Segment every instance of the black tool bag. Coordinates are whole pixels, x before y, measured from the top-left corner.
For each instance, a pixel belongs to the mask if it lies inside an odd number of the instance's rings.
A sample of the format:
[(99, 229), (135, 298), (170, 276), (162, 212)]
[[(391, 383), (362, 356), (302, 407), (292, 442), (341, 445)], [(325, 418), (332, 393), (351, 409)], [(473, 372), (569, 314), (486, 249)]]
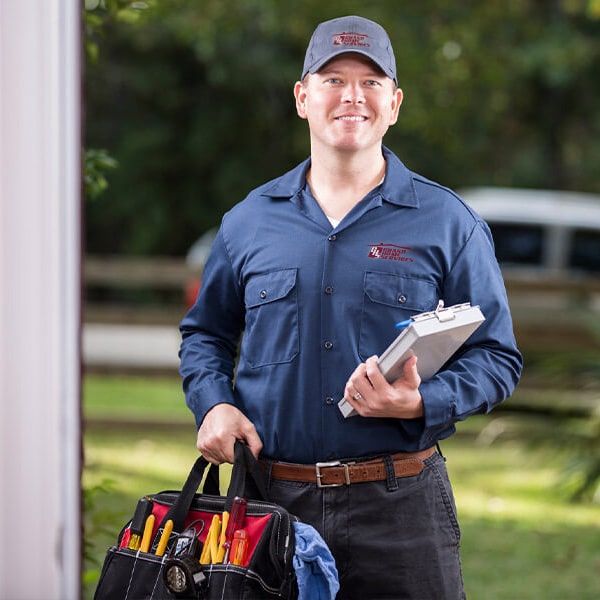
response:
[[(148, 506), (146, 534), (137, 536), (133, 527), (137, 514), (121, 531), (117, 544), (108, 550), (94, 598), (98, 600), (129, 600), (182, 598), (232, 600), (297, 599), (298, 591), (292, 560), (294, 553), (294, 517), (281, 507), (268, 501), (265, 479), (260, 466), (245, 444), (236, 443), (231, 481), (226, 498), (219, 495), (218, 467), (210, 465), (202, 493), (197, 493), (208, 463), (202, 456), (197, 459), (181, 491), (166, 491), (144, 497), (140, 502)], [(235, 521), (239, 527), (236, 537), (244, 538), (244, 551), (238, 561), (233, 559), (234, 548), (229, 547), (227, 561), (200, 564), (210, 530), (216, 514), (220, 519), (225, 511), (229, 515), (235, 502), (244, 504), (245, 512), (242, 521)], [(174, 526), (169, 534), (170, 520)]]

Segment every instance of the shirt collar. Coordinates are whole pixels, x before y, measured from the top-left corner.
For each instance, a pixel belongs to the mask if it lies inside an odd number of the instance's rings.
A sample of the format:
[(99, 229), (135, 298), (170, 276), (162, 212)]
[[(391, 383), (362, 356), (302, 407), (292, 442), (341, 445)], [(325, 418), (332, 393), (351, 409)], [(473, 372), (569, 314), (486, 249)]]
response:
[[(412, 174), (394, 153), (383, 145), (383, 153), (386, 160), (386, 174), (384, 182), (380, 185), (380, 193), (384, 201), (401, 206), (418, 208), (419, 203), (415, 188)], [(310, 157), (282, 176), (265, 185), (261, 194), (275, 199), (291, 199), (303, 189), (306, 183), (306, 173), (310, 165)]]

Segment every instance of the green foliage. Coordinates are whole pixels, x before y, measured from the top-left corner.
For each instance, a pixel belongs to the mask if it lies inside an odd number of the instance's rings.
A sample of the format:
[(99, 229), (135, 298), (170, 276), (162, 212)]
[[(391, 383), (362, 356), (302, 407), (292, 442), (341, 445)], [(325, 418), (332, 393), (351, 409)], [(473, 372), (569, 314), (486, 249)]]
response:
[(600, 505), (600, 414), (597, 414), (585, 424), (564, 433), (561, 439), (555, 440), (562, 449), (568, 453), (569, 459), (563, 475), (563, 485), (572, 490), (571, 497), (575, 502), (593, 502)]
[[(546, 448), (537, 453), (532, 452), (527, 442), (530, 431), (527, 427), (511, 437), (500, 437), (491, 445), (482, 444), (476, 436), (490, 421), (490, 417), (474, 417), (459, 425), (458, 434), (442, 443), (454, 488), (462, 531), (462, 561), (468, 597), (497, 600), (538, 600), (542, 589), (545, 600), (563, 600), (567, 598), (590, 600), (597, 598), (598, 536), (597, 506), (569, 503), (565, 490), (555, 488), (564, 463)], [(180, 489), (196, 456), (194, 427), (164, 420), (163, 426), (145, 424), (149, 412), (142, 400), (141, 379), (132, 380), (132, 397), (137, 397), (139, 415), (144, 422), (120, 421), (120, 411), (113, 412), (114, 420), (111, 426), (102, 425), (89, 418), (99, 397), (102, 403), (110, 388), (124, 401), (129, 401), (129, 388), (124, 378), (113, 385), (96, 376), (85, 384), (84, 413), (88, 418), (85, 437), (84, 484), (90, 490), (108, 480), (113, 482), (109, 490), (96, 492), (86, 522), (103, 523), (102, 531), (85, 529), (89, 552), (87, 565), (88, 580), (84, 597), (92, 598), (96, 581), (94, 577), (109, 545), (114, 544), (121, 528), (132, 515), (140, 496), (165, 489)], [(147, 394), (165, 407), (172, 403), (176, 382), (158, 381), (165, 394), (161, 404), (154, 391), (156, 380), (146, 380)], [(221, 489), (227, 489), (225, 473)]]
[(96, 584), (99, 578), (102, 564), (102, 557), (97, 551), (95, 540), (113, 536), (115, 526), (118, 522), (118, 515), (106, 500), (114, 490), (114, 481), (106, 479), (100, 483), (86, 486), (83, 490), (83, 528), (84, 532), (83, 547), (83, 571), (82, 578), (84, 587)]
[(223, 213), (257, 185), (291, 168), (308, 154), (307, 126), (295, 113), (291, 88), (299, 75), (308, 38), (318, 21), (344, 14), (360, 14), (382, 22), (390, 33), (397, 57), (400, 83), (406, 95), (398, 123), (387, 135), (386, 142), (413, 169), (454, 188), (483, 184), (600, 191), (597, 165), (600, 161), (600, 13), (597, 0), (447, 3), (441, 0), (374, 1), (260, 0), (168, 0), (144, 3), (148, 7), (140, 12), (139, 3), (108, 0), (86, 14), (86, 39), (96, 45), (96, 52), (88, 52), (85, 80), (87, 147), (107, 148), (122, 166), (110, 175), (110, 187), (100, 203), (89, 208), (86, 226), (89, 252), (182, 255), (200, 234), (218, 223)]
[[(91, 63), (97, 63), (99, 59), (99, 44), (98, 39), (102, 36), (106, 24), (112, 21), (120, 23), (134, 23), (138, 21), (142, 12), (150, 7), (148, 2), (137, 2), (129, 0), (84, 0), (83, 20), (84, 32), (84, 45), (87, 61)], [(83, 177), (85, 197), (92, 200), (100, 196), (108, 187), (106, 171), (117, 168), (118, 163), (106, 150), (90, 148), (84, 151)]]
[(93, 399), (84, 405), (85, 415), (94, 419), (109, 420), (117, 413), (120, 420), (139, 420), (141, 415), (148, 421), (162, 421), (193, 424), (193, 417), (191, 411), (186, 406), (181, 383), (178, 378), (160, 377), (153, 377), (150, 384), (148, 378), (127, 376), (113, 376), (109, 377), (98, 375), (90, 374), (85, 377), (83, 391), (84, 397)]
[(143, 12), (153, 4), (153, 0), (146, 2), (127, 0), (84, 0), (83, 5), (84, 45), (88, 60), (95, 62), (99, 59), (99, 47), (98, 38), (102, 37), (105, 25), (111, 22), (126, 23), (130, 24), (138, 22)]
[(495, 416), (479, 435), (480, 440), (491, 446), (516, 440), (527, 440), (525, 446), (545, 459), (548, 463), (562, 465), (555, 482), (557, 493), (575, 503), (594, 505), (600, 504), (600, 413), (592, 412), (584, 417), (569, 417), (563, 414), (547, 414), (540, 405), (540, 412), (524, 414), (518, 416)]
[(108, 185), (106, 174), (108, 170), (117, 168), (118, 164), (116, 160), (108, 154), (106, 150), (98, 149), (89, 149), (84, 152), (84, 186), (86, 198), (95, 199), (103, 193), (107, 189)]

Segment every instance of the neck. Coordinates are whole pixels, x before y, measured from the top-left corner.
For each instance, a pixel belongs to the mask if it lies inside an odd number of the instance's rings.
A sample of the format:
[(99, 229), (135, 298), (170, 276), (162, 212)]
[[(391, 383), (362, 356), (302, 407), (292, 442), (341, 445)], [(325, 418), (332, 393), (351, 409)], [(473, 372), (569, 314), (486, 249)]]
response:
[(374, 178), (382, 178), (385, 172), (385, 160), (380, 146), (359, 152), (342, 150), (335, 152), (329, 151), (321, 152), (317, 144), (311, 146), (311, 172), (320, 180), (330, 180), (337, 185), (341, 184), (364, 185)]
[(353, 153), (331, 155), (331, 152), (325, 157), (321, 157), (311, 154), (311, 167), (307, 177), (312, 192), (314, 196), (326, 215), (340, 220), (370, 191), (379, 184), (385, 174), (385, 161), (380, 148), (376, 154), (372, 152), (368, 155)]

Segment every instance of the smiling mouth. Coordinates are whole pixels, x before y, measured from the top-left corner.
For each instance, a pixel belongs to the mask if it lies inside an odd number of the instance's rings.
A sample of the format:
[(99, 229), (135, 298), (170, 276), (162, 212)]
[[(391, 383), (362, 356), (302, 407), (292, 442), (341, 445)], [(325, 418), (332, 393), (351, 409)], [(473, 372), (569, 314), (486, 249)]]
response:
[(366, 121), (366, 117), (362, 116), (341, 116), (336, 118), (336, 120), (342, 121), (355, 122), (359, 122)]

